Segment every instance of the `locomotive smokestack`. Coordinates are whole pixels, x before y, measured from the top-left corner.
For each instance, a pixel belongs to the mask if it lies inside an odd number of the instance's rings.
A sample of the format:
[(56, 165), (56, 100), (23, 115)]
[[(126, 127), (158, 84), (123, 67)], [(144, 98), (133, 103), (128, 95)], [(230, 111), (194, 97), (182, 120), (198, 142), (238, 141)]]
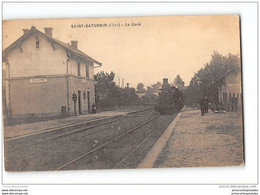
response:
[(163, 84), (168, 84), (168, 78), (163, 78)]
[(163, 78), (162, 92), (169, 91), (170, 89), (170, 85), (168, 83), (168, 78)]

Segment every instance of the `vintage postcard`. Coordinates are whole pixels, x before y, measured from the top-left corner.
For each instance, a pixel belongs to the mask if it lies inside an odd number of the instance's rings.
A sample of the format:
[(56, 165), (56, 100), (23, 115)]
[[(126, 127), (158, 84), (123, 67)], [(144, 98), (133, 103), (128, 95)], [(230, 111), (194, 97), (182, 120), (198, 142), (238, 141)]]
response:
[(203, 16), (174, 16), (68, 19), (24, 20), (3, 20), (2, 83), (4, 134), (4, 159), (6, 171), (49, 171), (99, 169), (160, 168), (179, 167), (243, 166), (244, 161), (243, 114), (243, 99), (241, 73), (240, 20), (237, 15), (207, 15)]

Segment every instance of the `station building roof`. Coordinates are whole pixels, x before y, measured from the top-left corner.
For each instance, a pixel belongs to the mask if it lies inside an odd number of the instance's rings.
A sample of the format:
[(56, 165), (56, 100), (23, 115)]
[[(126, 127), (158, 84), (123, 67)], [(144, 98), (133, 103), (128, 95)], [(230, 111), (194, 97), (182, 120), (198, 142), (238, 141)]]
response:
[(53, 36), (48, 35), (45, 33), (43, 33), (37, 29), (35, 28), (37, 27), (32, 26), (31, 29), (26, 32), (19, 38), (9, 46), (3, 51), (3, 61), (5, 61), (6, 60), (9, 53), (9, 52), (18, 47), (20, 47), (23, 42), (33, 35), (42, 34), (50, 43), (59, 45), (64, 48), (67, 53), (71, 55), (77, 56), (80, 59), (84, 61), (89, 61), (94, 63), (98, 65), (97, 67), (102, 66), (102, 63), (96, 60), (84, 53), (78, 49), (67, 43), (65, 43), (52, 37)]

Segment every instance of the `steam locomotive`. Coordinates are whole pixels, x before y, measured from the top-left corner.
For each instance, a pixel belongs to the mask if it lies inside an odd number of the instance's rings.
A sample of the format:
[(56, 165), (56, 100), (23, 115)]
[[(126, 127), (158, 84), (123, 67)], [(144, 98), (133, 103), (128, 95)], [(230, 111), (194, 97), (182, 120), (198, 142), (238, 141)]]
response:
[(180, 111), (183, 108), (184, 104), (184, 97), (182, 92), (173, 86), (170, 86), (167, 78), (164, 78), (162, 88), (160, 94), (159, 92), (159, 97), (156, 105), (155, 106), (155, 110), (156, 112), (160, 112), (160, 114), (172, 114), (172, 113)]

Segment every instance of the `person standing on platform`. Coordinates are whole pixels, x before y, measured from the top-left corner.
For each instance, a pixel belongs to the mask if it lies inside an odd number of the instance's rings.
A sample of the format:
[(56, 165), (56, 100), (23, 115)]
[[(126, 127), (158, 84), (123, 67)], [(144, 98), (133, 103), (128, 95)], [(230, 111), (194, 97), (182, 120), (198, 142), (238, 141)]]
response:
[(203, 96), (200, 101), (200, 103), (201, 115), (204, 116), (205, 106), (205, 100)]
[(93, 103), (92, 106), (92, 114), (94, 114), (98, 111), (97, 110), (95, 103)]
[(209, 101), (206, 95), (204, 98), (204, 109), (205, 109), (204, 113), (208, 113), (208, 109)]

